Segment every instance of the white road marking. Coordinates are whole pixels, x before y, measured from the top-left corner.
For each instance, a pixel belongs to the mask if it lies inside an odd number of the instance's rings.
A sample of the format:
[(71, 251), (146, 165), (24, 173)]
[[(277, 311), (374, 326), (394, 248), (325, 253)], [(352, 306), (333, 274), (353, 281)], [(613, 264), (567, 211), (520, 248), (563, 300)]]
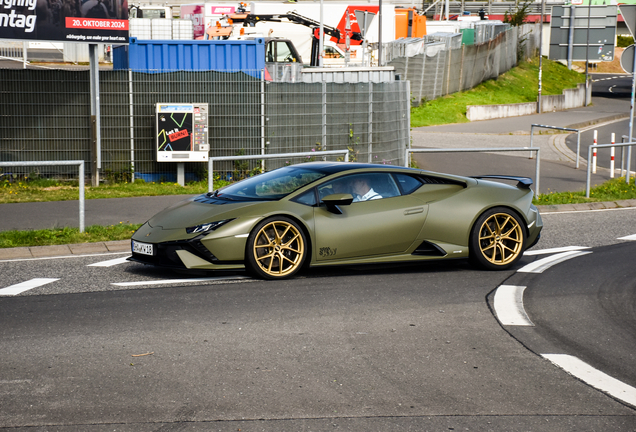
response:
[(549, 254), (563, 252), (581, 250), (585, 249), (589, 249), (591, 247), (581, 246), (567, 246), (565, 247), (552, 248), (548, 249), (532, 250), (524, 252), (524, 256), (528, 256), (544, 254)]
[(576, 377), (595, 388), (612, 396), (632, 406), (636, 406), (636, 388), (626, 384), (594, 368), (588, 364), (573, 356), (562, 354), (540, 354), (545, 358), (572, 375)]
[(518, 272), (525, 273), (541, 273), (554, 265), (576, 257), (581, 256), (592, 253), (593, 252), (575, 251), (568, 251), (541, 259), (534, 262), (525, 266), (518, 270)]
[(632, 235), (618, 238), (618, 240), (625, 240), (632, 241), (636, 241), (636, 234), (634, 235)]
[(116, 252), (104, 253), (92, 254), (72, 255), (56, 256), (46, 257), (28, 258), (12, 259), (0, 260), (0, 263), (9, 262), (37, 261), (42, 260), (64, 259), (90, 257), (115, 255), (130, 254), (130, 250), (126, 252)]
[(501, 285), (496, 290), (494, 298), (494, 308), (498, 319), (502, 325), (521, 326), (534, 326), (530, 319), (526, 313), (523, 304), (523, 294), (526, 286)]
[(247, 276), (220, 276), (218, 277), (200, 278), (178, 279), (156, 280), (143, 281), (127, 282), (111, 283), (111, 285), (120, 286), (138, 286), (149, 285), (170, 284), (174, 284), (194, 282), (208, 282), (232, 280), (252, 279)]
[(16, 295), (28, 290), (36, 288), (59, 280), (59, 278), (34, 278), (34, 279), (0, 289), (0, 295)]
[(123, 257), (105, 261), (103, 261), (87, 265), (87, 266), (102, 267), (109, 267), (121, 264), (128, 262), (127, 259), (131, 256), (125, 256), (127, 257)]

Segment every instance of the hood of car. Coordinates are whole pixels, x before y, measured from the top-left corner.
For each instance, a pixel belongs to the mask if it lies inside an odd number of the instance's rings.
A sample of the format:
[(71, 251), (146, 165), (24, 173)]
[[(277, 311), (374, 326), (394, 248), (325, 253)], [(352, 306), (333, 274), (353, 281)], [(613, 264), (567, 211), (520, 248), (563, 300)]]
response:
[(264, 203), (261, 201), (232, 201), (216, 199), (211, 199), (205, 195), (201, 195), (184, 200), (158, 213), (147, 222), (152, 227), (161, 228), (167, 230), (178, 229), (182, 229), (210, 222), (238, 217), (243, 209)]

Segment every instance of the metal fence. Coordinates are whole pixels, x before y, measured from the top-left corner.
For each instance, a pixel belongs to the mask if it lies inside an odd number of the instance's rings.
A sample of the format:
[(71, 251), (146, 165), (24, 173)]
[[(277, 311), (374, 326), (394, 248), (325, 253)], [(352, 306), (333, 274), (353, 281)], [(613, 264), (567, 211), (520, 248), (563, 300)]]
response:
[(427, 39), (401, 39), (386, 45), (385, 54), (388, 65), (395, 67), (397, 73), (411, 82), (411, 104), (418, 107), (423, 100), (431, 100), (449, 94), (470, 89), (482, 82), (496, 77), (517, 65), (518, 57), (531, 57), (539, 47), (539, 25), (529, 24), (504, 30), (496, 26), (481, 26), (480, 38), (493, 37), (485, 42), (473, 45), (464, 45), (459, 48), (454, 48), (446, 42), (437, 42), (427, 43)]
[[(211, 156), (223, 156), (282, 153), (349, 148), (352, 160), (403, 165), (404, 150), (409, 144), (409, 83), (404, 81), (376, 83), (277, 83), (265, 81), (259, 71), (238, 72), (192, 71), (141, 73), (126, 71), (100, 71), (101, 148), (101, 178), (127, 180), (133, 176), (149, 181), (176, 181), (176, 164), (156, 161), (155, 124), (155, 104), (160, 103), (209, 103), (209, 140)], [(90, 107), (89, 71), (45, 70), (5, 70), (0, 70), (0, 161), (85, 160), (90, 168), (92, 137)], [(205, 179), (208, 170), (204, 162), (186, 164), (185, 181)], [(231, 172), (239, 166), (250, 169), (260, 165), (259, 161), (240, 163), (220, 162), (214, 171)], [(301, 162), (305, 157), (285, 161), (267, 161), (266, 169), (273, 169), (282, 164)], [(63, 166), (44, 174), (73, 176)]]

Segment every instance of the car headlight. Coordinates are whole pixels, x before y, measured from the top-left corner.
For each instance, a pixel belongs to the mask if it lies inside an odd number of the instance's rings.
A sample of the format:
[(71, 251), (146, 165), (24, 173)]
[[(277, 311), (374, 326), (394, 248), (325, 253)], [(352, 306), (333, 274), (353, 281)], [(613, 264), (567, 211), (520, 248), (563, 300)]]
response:
[(227, 219), (225, 220), (210, 222), (191, 227), (186, 228), (186, 232), (189, 234), (198, 233), (202, 233), (216, 230), (221, 226), (229, 222), (234, 219)]

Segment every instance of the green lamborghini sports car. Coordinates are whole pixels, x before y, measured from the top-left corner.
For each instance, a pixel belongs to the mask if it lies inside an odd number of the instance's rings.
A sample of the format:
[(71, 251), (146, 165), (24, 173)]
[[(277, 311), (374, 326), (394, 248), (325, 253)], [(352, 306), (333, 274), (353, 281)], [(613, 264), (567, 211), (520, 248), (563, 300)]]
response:
[(305, 266), (353, 265), (398, 262), (414, 262), (464, 258), (485, 269), (507, 269), (517, 262), (525, 250), (537, 242), (543, 225), (540, 215), (532, 202), (531, 179), (523, 177), (496, 176), (464, 177), (394, 166), (338, 162), (311, 162), (284, 167), (246, 179), (209, 193), (187, 199), (159, 213), (146, 222), (132, 237), (132, 261), (164, 267), (203, 270), (245, 269), (254, 276), (267, 279), (290, 278)]

